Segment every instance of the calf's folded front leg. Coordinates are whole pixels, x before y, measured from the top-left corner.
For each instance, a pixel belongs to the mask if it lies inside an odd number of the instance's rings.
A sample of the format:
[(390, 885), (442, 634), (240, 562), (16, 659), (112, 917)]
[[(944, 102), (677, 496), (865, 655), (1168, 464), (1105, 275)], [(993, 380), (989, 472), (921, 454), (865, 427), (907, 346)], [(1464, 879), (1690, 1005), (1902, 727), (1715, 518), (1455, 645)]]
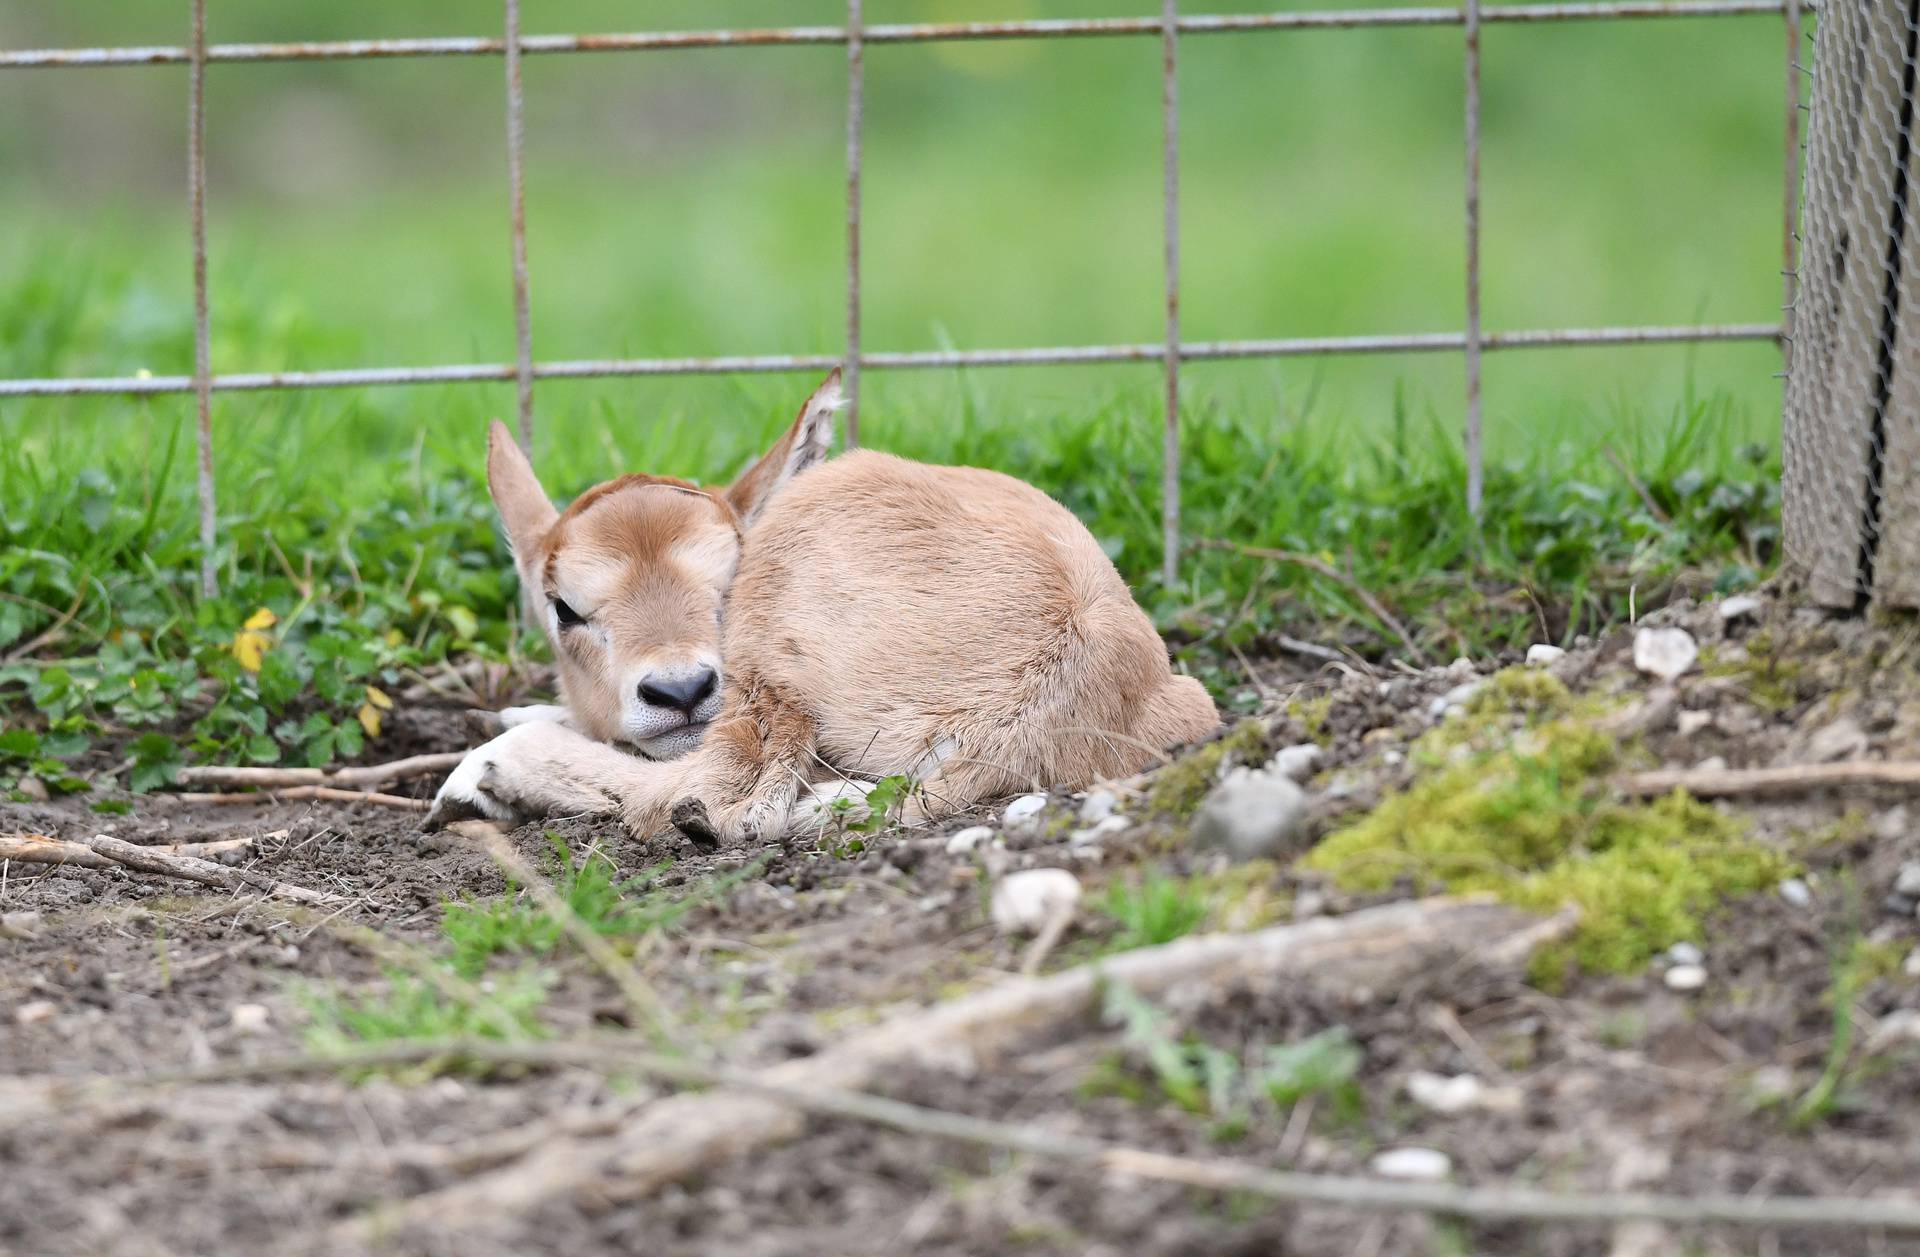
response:
[(424, 826), (433, 830), (458, 820), (478, 818), (512, 822), (542, 816), (614, 815), (652, 825), (680, 790), (686, 774), (681, 762), (661, 763), (641, 759), (554, 722), (538, 721), (515, 727), (470, 752), (440, 788)]

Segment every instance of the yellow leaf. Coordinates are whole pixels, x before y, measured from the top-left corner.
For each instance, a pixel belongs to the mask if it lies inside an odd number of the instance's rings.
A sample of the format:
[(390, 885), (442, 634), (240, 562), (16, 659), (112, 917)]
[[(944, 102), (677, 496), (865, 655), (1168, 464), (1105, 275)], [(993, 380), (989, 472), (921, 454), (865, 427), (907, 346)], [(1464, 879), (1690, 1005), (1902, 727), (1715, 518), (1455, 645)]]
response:
[(393, 706), (393, 700), (379, 688), (369, 685), (365, 690), (367, 704), (381, 710), (390, 710)]
[(264, 655), (273, 645), (272, 638), (266, 633), (244, 629), (235, 635), (232, 646), (233, 653), (242, 668), (250, 672), (259, 672)]
[(378, 738), (381, 732), (382, 722), (382, 712), (371, 702), (367, 702), (357, 711), (357, 719), (369, 738)]
[(261, 607), (247, 619), (243, 627), (247, 630), (259, 631), (270, 628), (277, 623), (277, 617), (269, 608)]

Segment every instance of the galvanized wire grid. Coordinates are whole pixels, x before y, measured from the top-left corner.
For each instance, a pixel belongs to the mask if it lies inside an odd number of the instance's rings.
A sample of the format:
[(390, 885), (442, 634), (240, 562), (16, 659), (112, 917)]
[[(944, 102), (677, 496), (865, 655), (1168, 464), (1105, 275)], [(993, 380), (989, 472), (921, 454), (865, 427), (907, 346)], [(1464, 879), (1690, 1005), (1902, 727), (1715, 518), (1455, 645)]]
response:
[[(1793, 296), (1793, 211), (1798, 189), (1799, 42), (1802, 12), (1814, 8), (1808, 0), (1594, 0), (1590, 2), (1397, 8), (1180, 16), (1177, 0), (1164, 0), (1159, 17), (867, 25), (860, 0), (849, 0), (845, 26), (523, 36), (519, 0), (505, 0), (503, 37), (449, 37), (297, 43), (205, 44), (205, 0), (191, 0), (192, 40), (187, 45), (0, 51), (0, 69), (190, 65), (188, 162), (195, 266), (195, 364), (192, 376), (0, 379), (0, 397), (193, 392), (198, 413), (203, 588), (214, 590), (216, 540), (210, 404), (212, 392), (514, 380), (521, 441), (532, 444), (534, 383), (540, 379), (801, 371), (841, 366), (850, 402), (845, 424), (850, 445), (859, 438), (860, 370), (1158, 361), (1164, 374), (1163, 575), (1170, 584), (1177, 578), (1180, 543), (1178, 374), (1182, 361), (1389, 353), (1464, 352), (1467, 376), (1466, 442), (1469, 507), (1479, 513), (1483, 484), (1481, 354), (1522, 348), (1783, 340), (1777, 323), (1548, 329), (1484, 333), (1480, 305), (1480, 32), (1484, 24), (1767, 15), (1785, 16), (1787, 39), (1784, 265), (1789, 305)], [(842, 354), (536, 361), (533, 356), (524, 213), (524, 133), (521, 61), (524, 55), (843, 43), (847, 49), (847, 320)], [(210, 370), (205, 253), (204, 87), (206, 67), (213, 63), (503, 55), (506, 66), (506, 130), (516, 344), (514, 363), (215, 374)], [(1162, 41), (1165, 336), (1160, 343), (947, 351), (867, 352), (861, 342), (860, 235), (864, 54), (867, 45), (965, 40), (1150, 36)], [(1179, 339), (1178, 52), (1180, 36), (1243, 32), (1458, 25), (1465, 29), (1465, 332), (1192, 342)]]
[(1920, 48), (1920, 0), (1825, 0), (1816, 35), (1811, 114), (1807, 137), (1804, 245), (1791, 333), (1783, 447), (1783, 518), (1787, 558), (1806, 576), (1810, 595), (1828, 605), (1920, 606), (1920, 321), (1920, 267), (1915, 266), (1913, 118), (1916, 100), (1916, 53)]

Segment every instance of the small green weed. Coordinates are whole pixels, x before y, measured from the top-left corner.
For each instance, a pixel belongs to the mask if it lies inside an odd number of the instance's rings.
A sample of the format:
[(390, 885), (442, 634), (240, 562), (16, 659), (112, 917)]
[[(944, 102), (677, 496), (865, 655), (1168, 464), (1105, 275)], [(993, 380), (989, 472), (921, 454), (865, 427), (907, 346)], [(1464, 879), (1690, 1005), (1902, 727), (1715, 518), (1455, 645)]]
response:
[[(865, 853), (868, 837), (880, 833), (896, 821), (918, 786), (912, 777), (897, 774), (884, 777), (874, 782), (863, 803), (847, 796), (835, 798), (830, 806), (834, 832), (824, 840), (825, 849), (835, 858), (844, 859)], [(852, 818), (852, 813), (863, 805), (867, 814), (856, 820)]]
[[(612, 937), (638, 938), (656, 930), (669, 929), (693, 908), (723, 893), (759, 868), (757, 864), (720, 876), (698, 891), (676, 898), (650, 887), (673, 863), (665, 860), (624, 881), (616, 881), (613, 861), (595, 850), (578, 860), (562, 838), (550, 832), (547, 837), (552, 849), (548, 870), (556, 893), (578, 918), (595, 932)], [(450, 962), (456, 971), (469, 977), (483, 971), (492, 957), (504, 953), (533, 956), (549, 954), (567, 935), (561, 920), (536, 904), (508, 895), (485, 901), (451, 901), (443, 906), (442, 930), (451, 947)]]
[(1115, 952), (1168, 943), (1193, 931), (1206, 918), (1208, 907), (1200, 888), (1190, 881), (1168, 877), (1152, 871), (1143, 880), (1131, 878), (1110, 883), (1100, 909), (1119, 924), (1120, 930), (1106, 949)]
[(358, 1044), (474, 1037), (503, 1039), (539, 1037), (543, 1031), (537, 1013), (547, 988), (546, 979), (536, 971), (526, 970), (491, 981), (489, 988), (464, 987), (469, 994), (458, 993), (461, 985), (436, 983), (428, 977), (388, 968), (385, 990), (357, 993), (306, 991), (300, 999), (311, 1020), (305, 1037), (310, 1048), (319, 1053), (337, 1052)]
[(1150, 1103), (1158, 1094), (1190, 1113), (1214, 1119), (1213, 1137), (1227, 1142), (1242, 1136), (1260, 1111), (1282, 1112), (1307, 1099), (1326, 1099), (1336, 1121), (1347, 1122), (1358, 1116), (1365, 1107), (1356, 1080), (1364, 1056), (1344, 1027), (1336, 1027), (1291, 1044), (1269, 1046), (1254, 1065), (1247, 1068), (1236, 1054), (1192, 1036), (1175, 1038), (1168, 1028), (1166, 1014), (1121, 983), (1107, 986), (1102, 1010), (1106, 1021), (1122, 1025), (1127, 1050), (1144, 1062), (1152, 1083), (1145, 1087), (1120, 1059), (1109, 1060), (1087, 1084), (1088, 1091), (1122, 1095), (1138, 1103)]

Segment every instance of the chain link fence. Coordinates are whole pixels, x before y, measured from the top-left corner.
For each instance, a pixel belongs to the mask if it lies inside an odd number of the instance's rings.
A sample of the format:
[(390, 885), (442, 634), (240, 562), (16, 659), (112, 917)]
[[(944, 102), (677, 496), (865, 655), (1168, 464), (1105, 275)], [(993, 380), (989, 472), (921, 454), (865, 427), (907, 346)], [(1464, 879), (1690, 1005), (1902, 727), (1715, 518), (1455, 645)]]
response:
[[(1486, 25), (1768, 17), (1784, 21), (1785, 111), (1783, 262), (1791, 301), (1794, 211), (1798, 193), (1802, 26), (1813, 0), (1596, 0), (1568, 3), (1462, 3), (1456, 7), (1359, 8), (1184, 16), (1172, 0), (1156, 16), (947, 23), (868, 24), (860, 0), (848, 0), (845, 25), (592, 34), (521, 34), (521, 0), (503, 0), (502, 35), (321, 42), (208, 44), (206, 0), (187, 0), (189, 42), (180, 45), (0, 50), (0, 71), (69, 70), (185, 64), (189, 67), (187, 161), (194, 268), (194, 366), (191, 375), (0, 380), (0, 397), (193, 393), (197, 405), (203, 589), (214, 593), (216, 526), (211, 394), (222, 391), (343, 388), (462, 382), (516, 382), (520, 440), (531, 447), (536, 382), (542, 379), (768, 372), (815, 372), (842, 366), (852, 402), (845, 421), (849, 444), (859, 441), (859, 382), (861, 370), (1102, 363), (1158, 363), (1164, 375), (1162, 489), (1164, 576), (1175, 579), (1180, 555), (1179, 374), (1183, 362), (1367, 354), (1462, 353), (1466, 368), (1466, 502), (1478, 515), (1483, 483), (1481, 358), (1484, 353), (1536, 348), (1782, 340), (1780, 323), (1484, 330), (1480, 297), (1480, 32)], [(522, 58), (529, 55), (644, 53), (720, 47), (774, 47), (841, 44), (847, 49), (845, 338), (841, 354), (539, 361), (534, 354), (525, 228)], [(516, 354), (513, 362), (217, 374), (212, 371), (206, 272), (205, 84), (209, 66), (228, 63), (497, 56), (505, 59), (505, 122)], [(1157, 343), (872, 352), (861, 341), (861, 184), (865, 48), (871, 45), (981, 40), (1157, 37), (1162, 47), (1164, 337)], [(1187, 37), (1391, 27), (1461, 28), (1464, 84), (1462, 224), (1466, 243), (1462, 330), (1331, 337), (1191, 342), (1180, 339), (1179, 48)], [(1823, 0), (1850, 13), (1848, 31), (1872, 27), (1873, 0)], [(1875, 100), (1899, 98), (1901, 89), (1873, 78)], [(1816, 159), (1843, 156), (1831, 141), (1816, 147)], [(1804, 424), (1793, 465), (1807, 468)], [(1818, 509), (1843, 514), (1836, 498)]]
[(1826, 0), (1817, 32), (1806, 156), (1805, 227), (1797, 300), (1791, 315), (1784, 440), (1783, 526), (1787, 558), (1804, 578), (1810, 596), (1822, 604), (1920, 606), (1920, 290), (1920, 269), (1915, 264), (1912, 124), (1915, 104), (1916, 50), (1920, 45), (1920, 0)]

